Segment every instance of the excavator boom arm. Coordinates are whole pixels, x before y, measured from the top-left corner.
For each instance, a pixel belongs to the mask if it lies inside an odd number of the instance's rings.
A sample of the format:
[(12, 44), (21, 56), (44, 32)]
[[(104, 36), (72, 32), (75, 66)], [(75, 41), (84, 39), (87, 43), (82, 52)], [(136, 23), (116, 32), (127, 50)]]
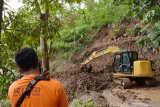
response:
[(94, 59), (98, 57), (102, 56), (106, 54), (113, 53), (120, 52), (120, 51), (119, 47), (115, 46), (109, 46), (108, 48), (101, 50), (93, 52), (88, 58), (81, 63), (83, 65), (87, 64), (88, 63)]

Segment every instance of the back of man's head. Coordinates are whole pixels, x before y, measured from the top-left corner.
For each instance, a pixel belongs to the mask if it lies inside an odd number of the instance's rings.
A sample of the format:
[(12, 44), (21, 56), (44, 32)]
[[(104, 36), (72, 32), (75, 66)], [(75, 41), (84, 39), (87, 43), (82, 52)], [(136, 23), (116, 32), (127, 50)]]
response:
[(34, 69), (38, 66), (38, 57), (34, 49), (32, 48), (23, 48), (18, 50), (17, 50), (14, 55), (15, 59), (15, 61), (19, 67), (22, 71), (28, 71)]

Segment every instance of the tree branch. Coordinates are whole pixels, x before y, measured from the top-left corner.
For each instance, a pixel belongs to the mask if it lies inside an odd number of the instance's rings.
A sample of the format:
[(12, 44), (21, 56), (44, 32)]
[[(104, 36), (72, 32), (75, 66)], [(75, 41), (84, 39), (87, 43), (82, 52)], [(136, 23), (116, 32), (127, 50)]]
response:
[(36, 6), (38, 10), (39, 14), (42, 14), (41, 8), (40, 7), (40, 3), (39, 5), (38, 0), (34, 0)]
[(45, 7), (46, 14), (48, 11), (49, 13), (49, 9), (50, 1), (48, 0), (46, 0)]
[(51, 3), (55, 0), (50, 0), (49, 3)]
[(15, 12), (16, 12), (10, 5), (5, 2), (3, 3), (6, 5)]
[(3, 13), (3, 7), (4, 1), (2, 0), (0, 0), (0, 42), (1, 40), (1, 35), (2, 23), (3, 20), (2, 19), (3, 15), (2, 17)]
[(23, 32), (29, 30), (34, 30), (32, 29), (8, 29), (2, 28), (2, 30), (8, 30), (21, 31)]

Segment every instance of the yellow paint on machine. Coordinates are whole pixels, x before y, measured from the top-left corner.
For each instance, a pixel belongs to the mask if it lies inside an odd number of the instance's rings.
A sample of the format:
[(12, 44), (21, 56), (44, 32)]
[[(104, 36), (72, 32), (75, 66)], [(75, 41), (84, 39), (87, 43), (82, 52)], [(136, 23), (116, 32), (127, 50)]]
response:
[(139, 61), (134, 61), (133, 73), (132, 71), (133, 74), (129, 74), (115, 73), (111, 75), (114, 77), (148, 77), (152, 78), (155, 77), (155, 71), (152, 71), (152, 67), (150, 61), (144, 60), (137, 60)]
[(88, 63), (92, 60), (98, 57), (102, 56), (106, 54), (113, 53), (120, 52), (120, 51), (119, 47), (115, 46), (110, 46), (105, 49), (93, 52), (86, 60), (81, 63), (83, 65), (87, 64)]
[(134, 75), (140, 75), (151, 76), (151, 77), (155, 76), (155, 72), (153, 71), (152, 70), (151, 62), (146, 60), (140, 60), (138, 61), (134, 61), (134, 66), (133, 71), (134, 69)]

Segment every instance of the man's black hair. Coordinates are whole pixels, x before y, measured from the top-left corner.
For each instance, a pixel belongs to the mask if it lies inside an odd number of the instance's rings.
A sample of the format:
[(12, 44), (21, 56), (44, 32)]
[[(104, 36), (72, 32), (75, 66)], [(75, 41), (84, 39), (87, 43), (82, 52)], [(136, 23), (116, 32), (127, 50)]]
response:
[(14, 55), (15, 57), (15, 61), (22, 71), (27, 71), (33, 69), (35, 69), (38, 65), (38, 57), (34, 49), (32, 48), (23, 48), (18, 50), (17, 50)]

